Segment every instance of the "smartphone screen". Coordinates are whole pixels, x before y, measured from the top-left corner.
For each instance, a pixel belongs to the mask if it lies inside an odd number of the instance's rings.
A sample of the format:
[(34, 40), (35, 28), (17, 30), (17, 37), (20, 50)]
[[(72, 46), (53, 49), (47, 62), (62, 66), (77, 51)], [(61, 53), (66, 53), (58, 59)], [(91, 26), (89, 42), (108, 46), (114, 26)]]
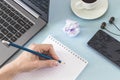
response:
[(118, 41), (114, 38), (109, 35), (105, 32), (101, 30), (97, 31), (95, 35), (88, 41), (88, 45), (103, 55), (109, 59), (120, 67), (120, 42)]

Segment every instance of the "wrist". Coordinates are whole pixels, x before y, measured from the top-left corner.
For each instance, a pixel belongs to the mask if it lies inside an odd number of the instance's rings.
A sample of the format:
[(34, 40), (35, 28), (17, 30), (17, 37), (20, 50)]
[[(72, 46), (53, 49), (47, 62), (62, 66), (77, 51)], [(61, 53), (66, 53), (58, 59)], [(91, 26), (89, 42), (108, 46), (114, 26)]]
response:
[(0, 71), (0, 77), (2, 80), (6, 80), (5, 78), (7, 78), (7, 80), (8, 80), (12, 80), (13, 76), (14, 78), (16, 74), (20, 73), (19, 67), (13, 62), (9, 63), (1, 68)]

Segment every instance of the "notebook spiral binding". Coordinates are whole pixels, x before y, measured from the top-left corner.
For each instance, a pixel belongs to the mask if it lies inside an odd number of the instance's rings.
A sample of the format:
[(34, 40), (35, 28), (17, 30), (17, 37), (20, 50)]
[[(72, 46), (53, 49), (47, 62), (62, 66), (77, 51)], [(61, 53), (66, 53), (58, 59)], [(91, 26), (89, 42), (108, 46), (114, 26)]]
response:
[(65, 46), (59, 41), (58, 41), (53, 37), (49, 35), (48, 38), (49, 38), (59, 45), (60, 46), (62, 47), (70, 53), (85, 63), (89, 63), (83, 58), (82, 58), (78, 55), (72, 50)]

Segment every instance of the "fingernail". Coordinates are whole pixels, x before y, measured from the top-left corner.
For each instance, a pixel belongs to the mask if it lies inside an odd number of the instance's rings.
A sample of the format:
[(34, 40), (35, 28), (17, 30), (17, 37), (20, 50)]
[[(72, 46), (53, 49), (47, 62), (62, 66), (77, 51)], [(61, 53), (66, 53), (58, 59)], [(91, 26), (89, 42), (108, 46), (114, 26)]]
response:
[(59, 63), (56, 61), (53, 63), (53, 66), (58, 66)]

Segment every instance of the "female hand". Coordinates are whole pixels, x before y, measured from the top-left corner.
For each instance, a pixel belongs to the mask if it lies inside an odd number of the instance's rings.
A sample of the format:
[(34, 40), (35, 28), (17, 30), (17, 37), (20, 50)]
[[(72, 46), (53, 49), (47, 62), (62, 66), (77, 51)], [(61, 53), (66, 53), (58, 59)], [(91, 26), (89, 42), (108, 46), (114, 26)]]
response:
[(17, 74), (23, 72), (31, 71), (31, 70), (44, 68), (47, 67), (53, 67), (58, 65), (59, 64), (57, 60), (59, 60), (58, 56), (56, 55), (52, 45), (50, 44), (31, 44), (29, 47), (29, 49), (31, 49), (41, 53), (49, 55), (55, 59), (56, 60), (47, 60), (39, 57), (28, 52), (24, 51), (24, 52), (20, 54), (20, 56), (10, 63), (9, 63), (1, 68), (0, 71), (0, 79), (3, 80), (12, 80), (13, 77)]
[(58, 65), (58, 61), (57, 60), (59, 60), (58, 56), (56, 55), (52, 45), (50, 44), (33, 44), (29, 46), (29, 48), (38, 52), (49, 55), (55, 59), (55, 60), (48, 60), (41, 58), (38, 56), (32, 54), (28, 52), (24, 51), (14, 62), (15, 65), (19, 66), (21, 72), (30, 71), (35, 69), (39, 69), (47, 67), (53, 67)]

